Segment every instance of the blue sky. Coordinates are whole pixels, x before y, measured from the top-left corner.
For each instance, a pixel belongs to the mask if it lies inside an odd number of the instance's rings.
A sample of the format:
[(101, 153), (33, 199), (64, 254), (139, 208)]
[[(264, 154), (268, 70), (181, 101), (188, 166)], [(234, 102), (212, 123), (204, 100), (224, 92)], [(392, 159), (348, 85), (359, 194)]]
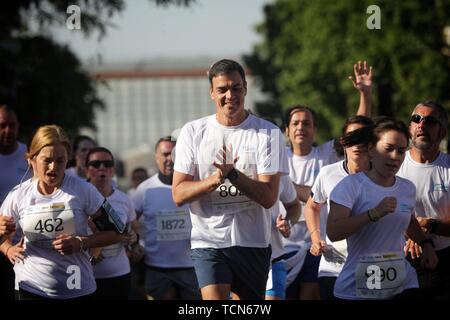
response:
[(174, 58), (204, 56), (237, 56), (251, 51), (253, 45), (260, 40), (254, 29), (257, 24), (263, 21), (263, 5), (273, 0), (199, 0), (188, 8), (173, 6), (166, 8), (157, 6), (147, 0), (126, 0), (126, 8), (121, 14), (114, 17), (111, 21), (117, 28), (109, 28), (107, 36), (99, 42), (96, 34), (86, 39), (80, 31), (61, 28), (52, 31), (54, 37), (58, 42), (68, 44), (85, 63), (96, 61), (97, 57), (101, 55), (103, 62), (129, 61), (164, 57)]

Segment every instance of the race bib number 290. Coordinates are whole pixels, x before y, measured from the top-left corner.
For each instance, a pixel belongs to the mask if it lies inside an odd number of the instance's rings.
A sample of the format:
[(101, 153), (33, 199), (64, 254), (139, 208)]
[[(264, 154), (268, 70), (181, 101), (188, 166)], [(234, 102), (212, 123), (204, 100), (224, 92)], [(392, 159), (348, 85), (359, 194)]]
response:
[(357, 266), (355, 275), (356, 279), (356, 295), (361, 298), (368, 299), (390, 299), (395, 295), (403, 291), (403, 288), (406, 277), (406, 270), (404, 257), (401, 252), (396, 252), (392, 253), (386, 253), (374, 254), (362, 256)]

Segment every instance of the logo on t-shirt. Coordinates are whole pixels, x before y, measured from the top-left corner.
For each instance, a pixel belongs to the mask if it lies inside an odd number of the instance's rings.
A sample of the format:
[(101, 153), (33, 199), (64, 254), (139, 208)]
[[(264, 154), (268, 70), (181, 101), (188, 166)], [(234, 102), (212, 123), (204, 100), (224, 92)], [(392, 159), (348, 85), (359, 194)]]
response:
[(449, 184), (441, 183), (435, 183), (437, 184), (433, 184), (432, 191), (433, 192), (443, 191), (445, 192), (449, 190)]

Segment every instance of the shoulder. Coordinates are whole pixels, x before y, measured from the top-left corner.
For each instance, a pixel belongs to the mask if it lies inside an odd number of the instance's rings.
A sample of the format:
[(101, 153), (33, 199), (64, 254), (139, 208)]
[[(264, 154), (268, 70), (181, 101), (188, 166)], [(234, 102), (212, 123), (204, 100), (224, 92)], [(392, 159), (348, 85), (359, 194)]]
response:
[(416, 192), (416, 188), (414, 184), (414, 183), (407, 179), (399, 176), (396, 176), (396, 179), (398, 179), (399, 189), (402, 190), (402, 193), (412, 192), (414, 193)]

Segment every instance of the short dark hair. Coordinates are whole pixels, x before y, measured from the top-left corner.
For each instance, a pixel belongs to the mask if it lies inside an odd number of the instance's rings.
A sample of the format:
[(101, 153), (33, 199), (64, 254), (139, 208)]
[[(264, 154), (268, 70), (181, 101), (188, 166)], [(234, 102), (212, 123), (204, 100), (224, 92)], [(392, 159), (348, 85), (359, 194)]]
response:
[(317, 115), (315, 111), (311, 108), (305, 105), (303, 105), (298, 104), (290, 107), (286, 110), (284, 119), (286, 128), (288, 128), (293, 115), (297, 112), (308, 112), (312, 115), (314, 127), (315, 126), (316, 128), (317, 124)]
[(112, 160), (114, 164), (114, 157), (111, 151), (108, 149), (104, 147), (94, 147), (96, 148), (92, 148), (88, 153), (86, 157), (86, 167), (88, 167), (89, 160), (91, 155), (95, 153), (102, 152), (109, 154), (111, 156), (111, 160)]
[(94, 146), (97, 146), (97, 144), (95, 140), (88, 136), (84, 135), (79, 135), (75, 137), (73, 141), (73, 153), (75, 154), (78, 149), (79, 146), (82, 141), (86, 140), (92, 142)]
[(19, 117), (17, 116), (17, 112), (10, 106), (6, 104), (1, 104), (0, 102), (0, 111), (3, 110), (7, 113), (9, 114), (13, 114), (17, 117), (15, 118)]
[(418, 106), (423, 106), (431, 108), (438, 111), (438, 118), (442, 127), (447, 128), (448, 124), (448, 117), (446, 109), (439, 103), (435, 101), (430, 100), (426, 100), (418, 103), (414, 109), (413, 114)]
[(229, 74), (235, 71), (237, 71), (240, 75), (244, 83), (246, 82), (244, 69), (243, 68), (238, 62), (232, 60), (226, 59), (222, 59), (211, 66), (208, 72), (207, 72), (210, 85), (212, 86), (212, 82), (213, 78), (223, 74)]
[(171, 136), (166, 136), (159, 138), (155, 145), (155, 152), (156, 152), (158, 147), (161, 142), (171, 142), (175, 144), (176, 144), (176, 140)]
[(140, 172), (144, 172), (147, 177), (148, 175), (148, 173), (146, 169), (142, 167), (137, 167), (133, 169), (131, 173), (132, 176), (135, 173)]
[(373, 133), (372, 136), (372, 144), (376, 144), (380, 140), (382, 133), (387, 132), (385, 131), (393, 130), (404, 134), (409, 145), (410, 135), (408, 128), (404, 122), (395, 119), (391, 117), (381, 116), (374, 119)]
[[(342, 128), (342, 134), (340, 138), (335, 140), (334, 147), (338, 155), (343, 156), (344, 154), (344, 148), (350, 147), (357, 144), (366, 144), (367, 140), (368, 132), (371, 132), (374, 123), (372, 119), (368, 117), (360, 115), (355, 115), (357, 116), (352, 116), (347, 119)], [(370, 129), (363, 130), (357, 129), (356, 132), (346, 133), (348, 127), (353, 124), (361, 124), (364, 128), (368, 127)]]

